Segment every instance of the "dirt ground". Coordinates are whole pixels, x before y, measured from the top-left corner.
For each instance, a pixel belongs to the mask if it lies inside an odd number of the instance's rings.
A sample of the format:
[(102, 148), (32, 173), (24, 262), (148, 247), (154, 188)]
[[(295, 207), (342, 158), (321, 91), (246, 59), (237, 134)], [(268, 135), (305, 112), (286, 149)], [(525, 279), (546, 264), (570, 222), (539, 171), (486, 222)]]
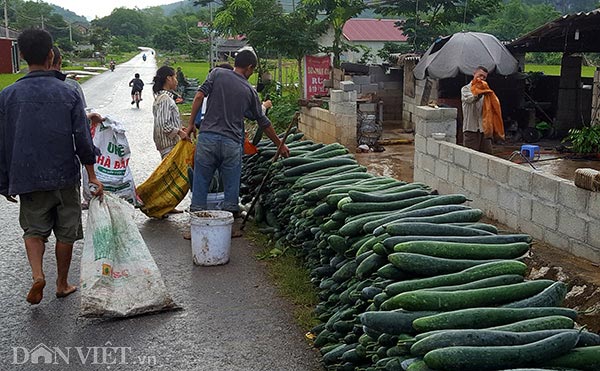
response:
[[(565, 301), (564, 305), (579, 311), (578, 324), (586, 327), (591, 331), (600, 332), (600, 266), (584, 259), (578, 258), (568, 253), (539, 241), (534, 241), (531, 249), (524, 261), (531, 269), (527, 276), (532, 279), (544, 278), (563, 281), (567, 283), (570, 290)], [(361, 165), (366, 166), (369, 172), (379, 175), (392, 177), (409, 182), (413, 182), (413, 172), (414, 144), (409, 144), (385, 145), (385, 152), (357, 153), (356, 158)], [(563, 159), (543, 161), (533, 164), (537, 167), (567, 179), (573, 179), (574, 169), (584, 167), (600, 169), (600, 161), (567, 161)], [(389, 140), (394, 138), (413, 139), (412, 135), (403, 133), (402, 130), (388, 130), (384, 131), (383, 139)], [(507, 158), (514, 149), (518, 151), (519, 147), (495, 147), (493, 152), (500, 157)], [(501, 231), (511, 231), (508, 227), (491, 220), (484, 220), (484, 222), (496, 225)], [(557, 155), (549, 152), (548, 147), (542, 146), (542, 159)]]

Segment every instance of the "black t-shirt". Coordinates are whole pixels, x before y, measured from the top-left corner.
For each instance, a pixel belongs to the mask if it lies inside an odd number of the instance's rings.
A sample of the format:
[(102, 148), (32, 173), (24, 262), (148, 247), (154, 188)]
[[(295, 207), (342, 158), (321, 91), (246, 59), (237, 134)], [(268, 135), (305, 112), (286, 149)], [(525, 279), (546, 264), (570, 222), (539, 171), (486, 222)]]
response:
[(130, 81), (129, 85), (132, 86), (133, 90), (140, 91), (144, 90), (143, 89), (144, 84), (142, 80), (138, 78), (135, 78)]

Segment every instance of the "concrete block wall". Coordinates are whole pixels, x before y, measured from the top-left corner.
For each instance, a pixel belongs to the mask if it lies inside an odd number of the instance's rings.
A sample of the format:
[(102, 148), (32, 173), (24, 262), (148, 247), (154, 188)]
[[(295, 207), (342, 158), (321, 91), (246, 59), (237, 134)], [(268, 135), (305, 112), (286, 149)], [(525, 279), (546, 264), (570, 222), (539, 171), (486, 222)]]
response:
[[(348, 75), (344, 76), (344, 81), (350, 81), (354, 83), (354, 89), (357, 93), (358, 98), (373, 95), (374, 101), (382, 100), (383, 106), (383, 121), (402, 124), (403, 75), (402, 70), (395, 68), (388, 70), (381, 66), (373, 65), (369, 67), (369, 75)], [(339, 88), (342, 89), (342, 84)]]
[[(404, 92), (402, 104), (403, 109), (402, 114), (403, 125), (406, 127), (410, 127), (416, 130), (416, 119), (415, 115), (417, 108), (421, 105), (421, 101), (424, 93), (427, 82), (427, 78), (423, 80), (414, 80), (414, 88), (415, 96), (411, 97), (405, 93), (408, 88), (404, 87)], [(433, 100), (437, 99), (438, 93), (438, 80), (430, 80), (431, 86), (431, 91), (429, 96), (429, 100)]]
[(456, 143), (456, 121), (457, 109), (453, 108), (437, 108), (426, 106), (415, 106), (413, 117), (414, 122), (416, 123), (415, 132), (423, 137), (431, 137), (433, 133), (445, 133), (446, 135), (445, 141)]
[[(534, 238), (596, 263), (600, 263), (600, 193), (577, 188), (572, 182), (552, 175), (539, 172), (526, 165), (516, 164), (500, 158), (465, 148), (449, 141), (434, 140), (430, 135), (430, 130), (443, 130), (443, 125), (423, 120), (417, 123), (417, 132), (415, 136), (414, 181), (426, 183), (443, 194), (458, 193), (465, 194), (471, 201), (471, 206), (482, 209), (488, 217), (508, 226), (516, 231), (529, 234)], [(429, 125), (429, 129), (422, 128)]]
[(331, 114), (328, 110), (321, 108), (312, 108), (302, 107), (299, 125), (299, 130), (304, 133), (306, 138), (327, 144), (336, 142), (335, 131), (335, 126), (332, 122)]
[(349, 148), (354, 148), (357, 144), (357, 114), (356, 91), (331, 90), (330, 95), (329, 110), (321, 108), (312, 108), (302, 107), (301, 110), (299, 129), (305, 134), (306, 138), (327, 144), (337, 142), (342, 144)]

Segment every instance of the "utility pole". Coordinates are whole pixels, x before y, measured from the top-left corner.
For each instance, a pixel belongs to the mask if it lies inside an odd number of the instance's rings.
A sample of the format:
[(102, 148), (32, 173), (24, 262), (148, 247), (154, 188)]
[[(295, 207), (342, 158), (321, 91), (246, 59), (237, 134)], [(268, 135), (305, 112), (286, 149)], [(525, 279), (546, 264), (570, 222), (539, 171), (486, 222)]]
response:
[(210, 20), (210, 24), (208, 29), (209, 31), (209, 38), (210, 46), (209, 53), (210, 55), (209, 60), (209, 64), (210, 68), (214, 68), (214, 63), (213, 42), (213, 29), (212, 31), (213, 24), (213, 20), (212, 1), (208, 4), (209, 6)]
[[(43, 31), (45, 29), (44, 20), (44, 15), (43, 15), (41, 7), (40, 8), (41, 23), (41, 27)], [(40, 0), (38, 0), (38, 4), (40, 4)]]
[(5, 32), (5, 36), (8, 40), (9, 36), (8, 24), (7, 7), (7, 1), (9, 0), (4, 0), (4, 22)]
[(72, 33), (72, 24), (73, 23), (69, 22), (69, 36), (71, 44), (73, 42)]

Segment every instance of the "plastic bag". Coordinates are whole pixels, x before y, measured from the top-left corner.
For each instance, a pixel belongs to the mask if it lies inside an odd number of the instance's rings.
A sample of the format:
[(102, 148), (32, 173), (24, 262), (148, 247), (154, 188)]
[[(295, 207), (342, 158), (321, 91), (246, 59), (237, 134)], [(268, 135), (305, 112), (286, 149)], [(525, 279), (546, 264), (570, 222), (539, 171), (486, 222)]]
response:
[(160, 218), (172, 210), (183, 200), (189, 189), (190, 180), (188, 177), (188, 166), (193, 168), (195, 145), (188, 141), (179, 141), (174, 148), (160, 164), (156, 170), (152, 173), (148, 179), (137, 188), (138, 195), (143, 203), (141, 209), (147, 216)]
[(86, 234), (81, 261), (81, 315), (86, 316), (123, 317), (177, 308), (166, 288), (159, 270), (146, 245), (134, 221), (134, 208), (122, 200), (107, 194), (101, 203), (96, 197), (90, 201)]
[[(137, 205), (136, 191), (133, 176), (128, 165), (131, 153), (128, 141), (125, 135), (125, 130), (121, 123), (106, 115), (105, 121), (92, 128), (93, 144), (100, 149), (101, 153), (97, 158), (94, 167), (97, 178), (104, 184), (104, 190), (124, 199), (133, 205)], [(93, 197), (87, 186), (83, 186), (83, 199), (88, 202)], [(86, 171), (82, 171), (83, 185), (88, 185), (88, 176)]]

